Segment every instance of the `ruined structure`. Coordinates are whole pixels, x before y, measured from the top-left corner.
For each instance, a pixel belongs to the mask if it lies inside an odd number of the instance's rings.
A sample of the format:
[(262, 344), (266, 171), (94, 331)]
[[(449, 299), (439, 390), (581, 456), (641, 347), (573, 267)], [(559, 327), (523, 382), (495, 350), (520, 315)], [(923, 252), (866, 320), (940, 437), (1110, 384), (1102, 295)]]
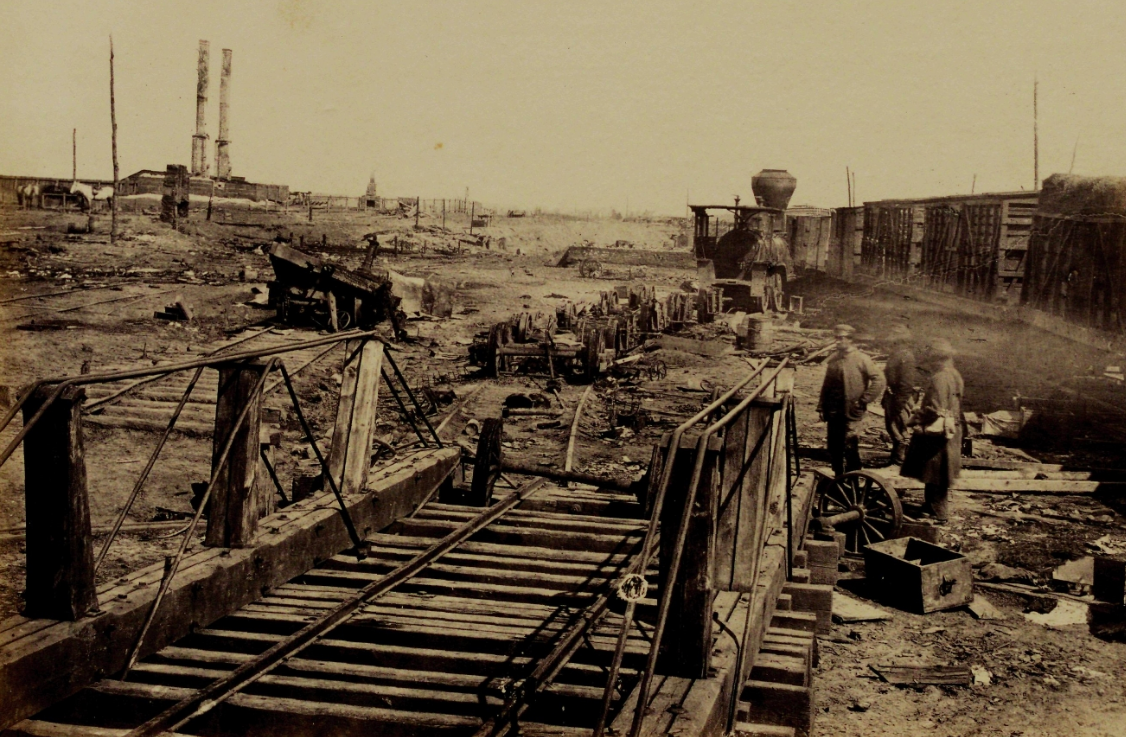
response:
[(200, 40), (199, 45), (198, 68), (196, 106), (196, 128), (192, 138), (192, 158), (190, 172), (193, 176), (205, 176), (209, 173), (206, 154), (206, 143), (207, 139), (205, 114), (209, 79), (209, 42), (205, 40)]
[(232, 51), (228, 49), (223, 49), (220, 83), (220, 107), (219, 132), (216, 144), (216, 156), (217, 160), (216, 177), (225, 180), (231, 177), (231, 167), (229, 157), (229, 103)]

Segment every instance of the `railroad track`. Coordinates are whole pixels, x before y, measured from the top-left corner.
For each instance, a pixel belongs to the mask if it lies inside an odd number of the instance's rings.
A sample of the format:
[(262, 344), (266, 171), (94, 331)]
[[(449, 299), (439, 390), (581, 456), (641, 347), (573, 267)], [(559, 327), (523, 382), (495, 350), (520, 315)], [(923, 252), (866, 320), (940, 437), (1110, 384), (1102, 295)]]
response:
[[(635, 563), (647, 526), (635, 499), (625, 494), (567, 489), (540, 479), (515, 489), (496, 486), (493, 507), (484, 509), (430, 502), (369, 539), (371, 553), (361, 561), (347, 552), (334, 556), (241, 609), (140, 660), (126, 676), (103, 680), (2, 733), (6, 735), (61, 735), (97, 737), (169, 732), (215, 735), (360, 734), (504, 733), (519, 715), (519, 732), (530, 735), (589, 734), (598, 717), (622, 619), (613, 584)], [(655, 619), (657, 561), (646, 572), (650, 590), (638, 604), (625, 651), (612, 715), (638, 679), (649, 650), (650, 623)], [(183, 707), (177, 716), (167, 716), (178, 703)]]

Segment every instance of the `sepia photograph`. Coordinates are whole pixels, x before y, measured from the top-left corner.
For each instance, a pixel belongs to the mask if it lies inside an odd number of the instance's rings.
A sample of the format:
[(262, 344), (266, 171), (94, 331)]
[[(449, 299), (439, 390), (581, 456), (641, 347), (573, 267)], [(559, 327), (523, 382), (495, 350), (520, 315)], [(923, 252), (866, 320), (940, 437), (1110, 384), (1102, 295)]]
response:
[(1039, 0), (675, 0), (543, 3), (508, 0), (197, 0), (191, 3), (0, 0), (0, 596), (0, 737), (1126, 737), (1126, 3)]

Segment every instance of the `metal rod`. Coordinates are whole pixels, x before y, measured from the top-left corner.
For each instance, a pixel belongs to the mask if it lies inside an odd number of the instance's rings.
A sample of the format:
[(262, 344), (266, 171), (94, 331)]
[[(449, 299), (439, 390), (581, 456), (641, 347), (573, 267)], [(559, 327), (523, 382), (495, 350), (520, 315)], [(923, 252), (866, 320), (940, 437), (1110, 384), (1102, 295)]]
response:
[(420, 573), (445, 554), (528, 498), (543, 486), (542, 480), (536, 480), (504, 500), (490, 507), (409, 561), (372, 582), (338, 604), (319, 619), (306, 625), (297, 632), (285, 638), (228, 674), (168, 708), (142, 725), (129, 732), (125, 737), (151, 737), (178, 729), (195, 717), (209, 710), (265, 674), (273, 667), (298, 653), (321, 636), (332, 630), (368, 602)]
[[(619, 633), (606, 686), (603, 692), (600, 713), (591, 737), (602, 737), (613, 699), (613, 695), (619, 675), (626, 645), (628, 641), (629, 627), (623, 627)], [(632, 621), (634, 614), (635, 604), (634, 600), (628, 600), (623, 617), (627, 620)]]
[(116, 382), (122, 380), (161, 375), (202, 367), (213, 367), (219, 364), (271, 356), (289, 352), (348, 340), (374, 336), (376, 331), (362, 331), (357, 333), (338, 334), (305, 342), (214, 357), (202, 357), (189, 361), (142, 369), (134, 369), (102, 374), (91, 374), (42, 380), (35, 383), (8, 412), (0, 423), (0, 433), (4, 430), (18, 411), (35, 390), (45, 384), (59, 384), (35, 415), (30, 419), (0, 455), (0, 467), (6, 462), (34, 425), (67, 387)]
[(264, 448), (260, 447), (260, 456), (277, 491), (283, 502), (287, 505), (291, 502), (284, 491), (273, 465), (270, 461)]
[[(124, 387), (110, 395), (85, 405), (84, 412), (88, 413), (98, 407), (111, 403), (124, 394), (140, 386), (159, 381), (168, 377), (171, 374), (162, 374), (139, 380)], [(240, 338), (205, 354), (209, 356), (215, 355), (229, 348), (257, 337), (273, 330), (273, 327), (268, 327), (262, 330)], [(265, 391), (269, 391), (268, 387)]]
[(414, 406), (416, 411), (434, 438), (436, 443), (439, 448), (443, 447), (442, 442), (437, 433), (424, 412), (410, 387), (408, 382), (389, 352), (385, 350), (385, 355), (393, 370), (403, 386), (404, 390)]
[(317, 443), (310, 426), (302, 410), (294, 388), (284, 364), (279, 362), (279, 366), (296, 414), (308, 441), (322, 469), (322, 475), (327, 481), (340, 506), (342, 519), (352, 542), (355, 547), (357, 559), (362, 560), (365, 556), (363, 548), (363, 542), (358, 534), (337, 483), (329, 471), (328, 465)]
[[(630, 737), (638, 736), (662, 640), (672, 602), (672, 596), (676, 583), (694, 503), (702, 475), (708, 444), (711, 437), (737, 416), (774, 381), (787, 364), (788, 359), (783, 359), (771, 374), (764, 377), (759, 385), (722, 418), (706, 428), (697, 441), (696, 458), (691, 481), (686, 494), (672, 558), (665, 576), (665, 584), (662, 589), (657, 621), (645, 670), (638, 687), (639, 697), (630, 732)], [(670, 446), (670, 461), (674, 460), (678, 444)], [(672, 462), (665, 469), (666, 477), (671, 474)], [(716, 406), (722, 405), (717, 398)]]
[[(183, 557), (194, 536), (195, 530), (207, 506), (214, 487), (227, 462), (236, 437), (241, 430), (254, 403), (248, 400), (243, 407), (226, 439), (221, 453), (214, 467), (207, 487), (182, 539), (181, 544), (162, 580), (159, 589), (127, 660), (121, 676), (122, 681), (136, 662), (145, 637), (154, 620), (160, 605), (179, 567)], [(267, 364), (262, 376), (255, 385), (251, 397), (260, 393), (271, 370), (280, 363), (279, 359), (273, 357)]]
[[(291, 377), (297, 375), (302, 372), (311, 365), (336, 349), (341, 344), (337, 343), (331, 345), (312, 358), (306, 361), (289, 372)], [(264, 390), (264, 394), (269, 394), (285, 382), (279, 379), (268, 385)]]
[(792, 414), (792, 396), (787, 396), (785, 400), (786, 404), (784, 419), (784, 428), (785, 438), (784, 442), (786, 462), (786, 503), (787, 525), (787, 548), (786, 552), (787, 580), (791, 580), (793, 575), (793, 556), (794, 550), (792, 489), (794, 484), (794, 479), (792, 475), (792, 470), (794, 451), (790, 441)]
[(412, 428), (418, 437), (420, 442), (425, 446), (429, 445), (425, 437), (418, 427), (389, 376), (384, 368), (381, 367), (381, 373), (393, 397), (398, 405), (403, 416), (407, 422)]
[(104, 542), (94, 566), (94, 574), (99, 569), (128, 514), (129, 514), (161, 452), (172, 432), (180, 415), (203, 372), (203, 367), (197, 369), (177, 405), (160, 439), (151, 454), (145, 467), (135, 483), (128, 500), (119, 513), (108, 537)]
[[(710, 415), (713, 410), (727, 401), (763, 371), (768, 363), (764, 360), (730, 389), (704, 407), (696, 414), (677, 427), (672, 433), (662, 468), (661, 479), (654, 497), (652, 510), (642, 548), (640, 570), (647, 570), (649, 557), (655, 548), (655, 540), (665, 497), (672, 473), (672, 469), (683, 433), (704, 418)], [(619, 638), (622, 630), (627, 631), (632, 623), (633, 612), (627, 607), (623, 618)], [(612, 684), (608, 683), (606, 689), (612, 688)], [(643, 709), (641, 700), (638, 709)]]

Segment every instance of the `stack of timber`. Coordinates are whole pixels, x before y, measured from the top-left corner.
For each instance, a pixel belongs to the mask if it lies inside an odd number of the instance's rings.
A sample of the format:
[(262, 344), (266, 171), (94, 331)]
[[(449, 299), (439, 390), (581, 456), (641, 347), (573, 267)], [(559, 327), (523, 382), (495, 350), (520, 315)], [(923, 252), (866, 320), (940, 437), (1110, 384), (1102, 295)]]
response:
[[(129, 380), (111, 384), (95, 384), (88, 388), (84, 422), (95, 426), (154, 432), (164, 432), (191, 379), (192, 371), (182, 371), (155, 379)], [(213, 368), (206, 368), (189, 397), (174, 428), (174, 432), (193, 437), (212, 437), (214, 426), (219, 372)], [(280, 347), (316, 337), (313, 331), (285, 331), (281, 334), (269, 331), (256, 330), (247, 332), (210, 350), (216, 352), (229, 348), (244, 350)], [(311, 362), (333, 352), (325, 346), (301, 349), (283, 355), (283, 359), (291, 375)], [(115, 371), (136, 368), (136, 363), (99, 367), (99, 371)], [(282, 386), (277, 379), (266, 386), (269, 390)], [(339, 361), (344, 352), (338, 348), (334, 355)], [(286, 402), (283, 390), (277, 396), (281, 402)], [(137, 388), (121, 391), (135, 384)]]

